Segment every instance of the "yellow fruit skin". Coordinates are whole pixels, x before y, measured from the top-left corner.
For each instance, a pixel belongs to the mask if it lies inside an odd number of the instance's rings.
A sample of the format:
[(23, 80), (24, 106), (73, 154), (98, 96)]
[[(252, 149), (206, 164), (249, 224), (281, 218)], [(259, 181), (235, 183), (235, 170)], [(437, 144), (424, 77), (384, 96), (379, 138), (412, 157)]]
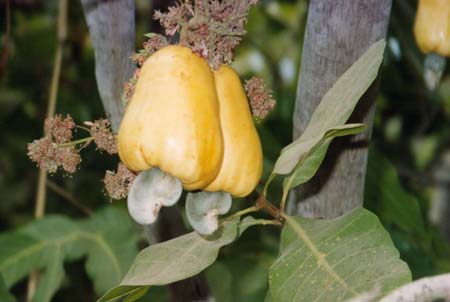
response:
[(242, 197), (248, 195), (255, 188), (259, 181), (262, 173), (262, 162), (263, 158), (261, 145), (259, 137), (253, 122), (247, 98), (242, 86), (239, 78), (235, 71), (230, 67), (222, 65), (219, 70), (214, 72), (217, 93), (220, 105), (220, 115), (224, 144), (224, 150), (223, 161), (219, 173), (212, 183), (205, 188), (206, 191), (222, 191), (229, 192), (236, 197)]
[(190, 190), (201, 189), (212, 181), (218, 173), (222, 162), (223, 152), (223, 142), (219, 114), (219, 106), (216, 93), (213, 73), (204, 59), (197, 56), (190, 49), (179, 46), (168, 46), (158, 51), (148, 58), (141, 69), (134, 93), (124, 116), (118, 135), (118, 149), (121, 160), (130, 169), (136, 171), (147, 170), (154, 166), (180, 179), (185, 189)]
[(415, 22), (414, 31), (416, 40), (419, 47), (424, 53), (434, 52), (443, 56), (450, 56), (450, 0), (419, 0), (419, 2)]

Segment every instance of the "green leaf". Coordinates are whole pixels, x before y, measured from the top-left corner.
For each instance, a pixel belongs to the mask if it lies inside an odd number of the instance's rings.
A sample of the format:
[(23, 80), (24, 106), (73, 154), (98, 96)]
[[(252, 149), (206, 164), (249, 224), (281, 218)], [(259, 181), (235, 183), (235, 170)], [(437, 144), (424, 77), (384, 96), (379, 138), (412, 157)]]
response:
[(280, 174), (288, 174), (292, 172), (297, 165), (308, 153), (313, 148), (321, 141), (329, 130), (344, 124), (348, 119), (353, 111), (358, 101), (371, 84), (377, 75), (379, 67), (382, 61), (384, 49), (386, 44), (384, 40), (380, 40), (371, 46), (335, 83), (331, 89), (324, 96), (311, 118), (310, 122), (302, 135), (295, 141), (283, 149), (280, 156), (276, 162), (273, 173)]
[(333, 127), (328, 130), (327, 131), (324, 136), (325, 139), (332, 138), (334, 138), (344, 136), (357, 134), (366, 130), (367, 126), (366, 124), (356, 123), (349, 123), (351, 124), (346, 124), (339, 126)]
[(129, 271), (120, 285), (112, 289), (97, 301), (102, 302), (122, 301), (132, 295), (139, 289), (148, 288), (153, 285), (164, 285), (188, 278), (199, 273), (211, 265), (216, 259), (220, 248), (231, 243), (247, 229), (258, 221), (248, 215), (241, 221), (237, 218), (224, 222), (217, 232), (209, 236), (201, 236), (196, 232), (192, 232), (183, 236), (178, 237), (168, 241), (153, 245), (141, 251), (136, 258)]
[(39, 220), (32, 222), (18, 230), (0, 235), (0, 274), (3, 276), (6, 288), (10, 288), (34, 270), (44, 270), (32, 301), (41, 302), (50, 301), (52, 297), (59, 287), (64, 274), (63, 262), (87, 256), (86, 266), (88, 273), (92, 279), (99, 294), (118, 283), (125, 274), (127, 267), (132, 261), (137, 252), (136, 239), (130, 219), (125, 212), (112, 207), (108, 207), (94, 215), (91, 219), (78, 222), (62, 216), (47, 216)]
[(97, 293), (104, 293), (114, 286), (120, 283), (138, 252), (136, 244), (138, 239), (134, 226), (126, 211), (120, 210), (113, 207), (109, 207), (96, 213), (96, 215), (82, 225), (83, 229), (89, 237), (86, 266), (86, 271), (93, 281)]
[(365, 209), (360, 208), (338, 218), (330, 220), (318, 220), (286, 216), (286, 225), (282, 231), (280, 255), (270, 268), (269, 276), (270, 292), (266, 301), (278, 302), (291, 301), (323, 301), (330, 297), (335, 301), (343, 301), (354, 297), (377, 286), (381, 288), (380, 294), (385, 293), (401, 285), (411, 281), (411, 274), (406, 264), (399, 259), (399, 254), (393, 245), (388, 233), (384, 230), (376, 216)]
[[(0, 236), (0, 273), (3, 275), (7, 289), (26, 276), (32, 271), (38, 269), (45, 268), (43, 279), (39, 284), (34, 300), (38, 302), (41, 301), (49, 301), (51, 297), (57, 289), (59, 280), (55, 282), (56, 284), (51, 284), (57, 277), (62, 278), (60, 263), (61, 259), (58, 253), (64, 253), (71, 250), (71, 246), (81, 239), (81, 234), (76, 224), (66, 218), (59, 216), (50, 216), (33, 222), (15, 232), (5, 234)], [(57, 256), (56, 260), (53, 256)]]
[(238, 220), (236, 219), (225, 223), (214, 235), (203, 237), (196, 232), (190, 233), (159, 244), (153, 245), (141, 251), (136, 258), (130, 269), (120, 284), (129, 286), (140, 285), (148, 286), (151, 285), (166, 285), (196, 275), (212, 264), (216, 259), (220, 248), (234, 241), (237, 235), (238, 228), (237, 227)]
[(363, 131), (368, 127), (364, 124), (346, 124), (328, 130), (320, 141), (312, 148), (310, 150), (297, 165), (296, 167), (289, 177), (285, 178), (283, 186), (285, 190), (289, 190), (308, 181), (315, 175), (325, 156), (328, 148), (333, 138), (341, 136), (351, 135), (359, 133)]
[(35, 301), (50, 301), (53, 295), (57, 290), (60, 287), (62, 279), (64, 275), (63, 263), (64, 261), (64, 250), (60, 247), (56, 247), (56, 248), (49, 250), (48, 254), (45, 255), (47, 266), (44, 273), (39, 280), (39, 285), (33, 299)]
[(4, 281), (2, 276), (0, 274), (0, 301), (5, 302), (14, 302), (15, 300), (15, 299), (9, 292)]
[(371, 148), (369, 152), (368, 170), (366, 179), (365, 202), (369, 206), (379, 214), (382, 221), (385, 225), (394, 225), (403, 231), (409, 234), (414, 232), (414, 237), (420, 237), (422, 239), (429, 237), (426, 230), (424, 221), (417, 197), (405, 191), (401, 183), (397, 172), (394, 166), (375, 149)]
[(141, 297), (147, 292), (150, 287), (148, 286), (117, 286), (109, 291), (97, 301), (102, 302), (124, 301), (131, 302), (135, 301)]

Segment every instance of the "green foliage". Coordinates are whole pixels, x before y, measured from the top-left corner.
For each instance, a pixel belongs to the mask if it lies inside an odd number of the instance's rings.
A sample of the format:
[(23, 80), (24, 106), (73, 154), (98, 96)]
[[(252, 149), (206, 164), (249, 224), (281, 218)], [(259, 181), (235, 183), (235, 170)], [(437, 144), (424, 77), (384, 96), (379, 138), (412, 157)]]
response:
[(287, 191), (304, 183), (311, 179), (315, 174), (319, 168), (326, 154), (329, 145), (334, 138), (341, 136), (353, 135), (364, 131), (367, 127), (363, 124), (347, 124), (335, 127), (328, 130), (320, 141), (308, 151), (306, 153), (303, 158), (299, 162), (293, 172), (287, 177), (284, 180), (283, 186), (285, 191)]
[(7, 288), (2, 276), (0, 274), (0, 301), (9, 302), (14, 302), (15, 300), (13, 296), (8, 292)]
[(393, 164), (386, 159), (383, 155), (373, 148), (369, 152), (368, 172), (367, 170), (365, 197), (365, 206), (378, 215), (385, 228), (390, 232), (394, 242), (401, 254), (403, 259), (408, 262), (411, 267), (414, 278), (445, 272), (450, 268), (449, 256), (449, 247), (440, 233), (432, 226), (423, 215), (419, 197), (408, 191), (401, 182), (397, 171)]
[(43, 271), (34, 300), (38, 302), (49, 301), (60, 286), (64, 275), (63, 265), (65, 261), (71, 261), (86, 256), (86, 270), (94, 283), (96, 291), (101, 294), (119, 282), (122, 278), (137, 252), (136, 246), (137, 238), (134, 234), (132, 225), (126, 213), (116, 208), (109, 207), (97, 212), (92, 218), (87, 220), (75, 221), (59, 215), (50, 215), (42, 219), (32, 222), (16, 231), (5, 233), (0, 236), (0, 274), (3, 276), (7, 289), (26, 276), (32, 271), (38, 269)]
[[(138, 290), (135, 286), (147, 287), (153, 285), (166, 285), (195, 275), (202, 271), (216, 260), (220, 248), (234, 241), (238, 233), (238, 218), (230, 221), (226, 221), (216, 233), (210, 236), (204, 237), (195, 232), (190, 233), (159, 244), (153, 245), (141, 251), (134, 261), (125, 277), (122, 281), (120, 286), (111, 290), (103, 297), (98, 301), (112, 301), (111, 299), (123, 296), (126, 293), (134, 292)], [(135, 300), (127, 300), (131, 302)]]
[(407, 264), (399, 259), (399, 253), (395, 248), (388, 234), (383, 228), (376, 216), (364, 209), (357, 209), (334, 220), (307, 219), (299, 217), (286, 217), (287, 224), (284, 228), (281, 236), (280, 255), (271, 267), (269, 275), (270, 290), (268, 301), (344, 301), (379, 286), (382, 294), (412, 280)]
[(306, 129), (300, 137), (282, 150), (280, 157), (276, 161), (273, 173), (280, 174), (287, 174), (291, 173), (299, 162), (309, 155), (311, 150), (325, 137), (327, 132), (335, 128), (344, 125), (347, 120), (353, 111), (359, 99), (371, 84), (378, 74), (378, 70), (382, 61), (384, 50), (386, 44), (383, 40), (374, 44), (341, 76), (323, 98), (312, 116)]

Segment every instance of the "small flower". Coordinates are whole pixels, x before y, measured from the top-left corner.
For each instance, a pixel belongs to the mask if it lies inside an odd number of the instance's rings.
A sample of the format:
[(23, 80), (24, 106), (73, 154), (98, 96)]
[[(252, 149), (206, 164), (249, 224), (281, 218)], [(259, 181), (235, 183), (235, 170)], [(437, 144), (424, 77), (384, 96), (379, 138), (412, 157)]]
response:
[(146, 35), (149, 39), (143, 43), (144, 50), (146, 53), (148, 58), (148, 56), (149, 56), (158, 50), (168, 45), (169, 45), (169, 43), (166, 38), (166, 37), (163, 36), (158, 34), (151, 33)]
[(47, 136), (38, 140), (32, 142), (27, 145), (28, 152), (27, 154), (32, 161), (36, 163), (38, 167), (50, 173), (55, 173), (60, 165), (66, 171), (73, 174), (81, 160), (79, 153), (73, 146), (64, 147), (60, 147)]
[(126, 198), (133, 182), (136, 177), (136, 174), (129, 170), (121, 163), (118, 164), (117, 172), (111, 171), (106, 171), (104, 179), (105, 188), (110, 198), (118, 200)]
[(103, 150), (110, 154), (117, 154), (117, 146), (115, 137), (110, 128), (110, 124), (109, 120), (105, 119), (99, 119), (94, 121), (90, 127), (90, 133), (94, 140), (99, 150)]
[(71, 140), (72, 136), (72, 131), (75, 127), (75, 123), (69, 114), (63, 121), (60, 114), (55, 116), (50, 118), (46, 118), (44, 124), (44, 129), (46, 134), (52, 136), (54, 141), (58, 144), (65, 143)]
[(28, 152), (27, 154), (32, 161), (36, 163), (38, 167), (49, 172), (49, 173), (53, 173), (57, 171), (59, 164), (57, 157), (58, 148), (56, 143), (52, 142), (52, 141), (49, 137), (45, 137), (38, 140), (35, 140), (27, 145)]
[(132, 96), (134, 93), (136, 83), (139, 76), (140, 69), (138, 68), (136, 68), (133, 74), (133, 77), (126, 82), (125, 82), (123, 87), (124, 89), (122, 96), (122, 100), (125, 106), (129, 101), (130, 101)]
[(168, 12), (164, 13), (157, 11), (154, 15), (155, 20), (159, 20), (167, 35), (171, 36), (178, 32), (180, 33), (179, 45), (189, 47), (196, 53), (206, 59), (212, 68), (216, 69), (222, 64), (228, 64), (232, 62), (234, 48), (238, 45), (245, 32), (244, 28), (247, 20), (247, 15), (250, 7), (256, 4), (257, 0), (225, 0), (221, 1), (217, 0), (196, 0), (194, 5), (192, 0), (185, 0), (170, 8)]
[(161, 13), (159, 10), (154, 13), (154, 19), (160, 21), (161, 25), (165, 30), (166, 35), (173, 36), (176, 32), (180, 30), (183, 24), (187, 23), (194, 15), (193, 11), (192, 0), (184, 0), (186, 1), (181, 1), (174, 6), (169, 7), (169, 11), (165, 13)]
[(57, 157), (58, 155), (59, 161), (65, 171), (69, 173), (73, 173), (76, 171), (77, 167), (81, 161), (81, 158), (79, 152), (73, 147), (75, 146), (72, 146), (68, 147), (62, 147), (58, 148)]
[(265, 118), (275, 106), (276, 102), (272, 95), (272, 92), (266, 87), (264, 82), (262, 78), (257, 77), (253, 77), (245, 83), (245, 89), (250, 102), (251, 109), (253, 115), (256, 119), (261, 120)]

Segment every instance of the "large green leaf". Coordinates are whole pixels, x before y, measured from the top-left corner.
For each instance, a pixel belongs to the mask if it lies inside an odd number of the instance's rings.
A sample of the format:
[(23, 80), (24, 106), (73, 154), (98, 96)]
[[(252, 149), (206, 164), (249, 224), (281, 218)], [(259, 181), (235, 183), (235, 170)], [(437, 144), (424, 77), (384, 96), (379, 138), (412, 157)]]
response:
[(380, 293), (385, 293), (411, 280), (411, 274), (406, 264), (399, 259), (399, 254), (393, 245), (389, 235), (383, 228), (375, 215), (364, 209), (360, 208), (338, 218), (330, 220), (320, 220), (286, 216), (286, 225), (282, 233), (280, 255), (270, 268), (269, 277), (270, 290), (267, 301), (279, 302), (290, 301), (294, 302), (305, 301), (344, 301), (376, 287), (381, 287)]
[(166, 285), (196, 275), (212, 264), (215, 260), (221, 247), (234, 241), (237, 235), (238, 229), (238, 219), (233, 220), (225, 223), (214, 235), (204, 237), (195, 232), (190, 233), (162, 243), (150, 246), (140, 252), (123, 280), (120, 284), (128, 286), (141, 285), (147, 286), (152, 285)]
[(209, 236), (201, 236), (196, 232), (192, 232), (187, 234), (146, 248), (139, 253), (127, 274), (120, 284), (106, 293), (98, 302), (124, 301), (131, 302), (138, 300), (132, 297), (139, 290), (147, 290), (150, 286), (159, 285), (165, 285), (194, 276), (209, 267), (217, 258), (220, 248), (231, 243), (245, 231), (249, 227), (255, 224), (258, 221), (250, 217), (246, 217), (241, 221), (237, 218), (224, 222), (220, 228), (213, 234)]
[[(371, 148), (369, 152), (369, 158), (366, 178), (364, 202), (365, 207), (374, 212), (379, 218), (382, 223), (389, 231), (404, 260), (409, 264), (415, 278), (437, 273), (436, 267), (438, 261), (439, 254), (448, 248), (439, 245), (444, 242), (432, 229), (427, 227), (423, 215), (423, 210), (421, 209), (419, 197), (411, 192), (408, 192), (402, 183), (394, 165), (387, 160), (382, 154)], [(449, 259), (444, 251), (441, 260)], [(436, 256), (431, 256), (434, 252)]]
[(52, 297), (59, 287), (64, 273), (63, 266), (64, 262), (87, 256), (86, 268), (94, 283), (98, 293), (102, 293), (119, 282), (126, 272), (127, 267), (137, 253), (136, 244), (137, 240), (134, 234), (131, 222), (127, 215), (124, 211), (111, 207), (101, 210), (88, 220), (77, 222), (62, 216), (47, 216), (42, 219), (32, 222), (18, 230), (0, 235), (0, 273), (4, 279), (6, 288), (10, 288), (34, 270), (44, 270), (33, 300), (37, 302), (50, 301)]
[[(32, 270), (45, 268), (44, 275), (38, 287), (35, 299), (37, 301), (49, 301), (51, 297), (58, 287), (61, 275), (61, 270), (60, 266), (61, 256), (57, 253), (63, 253), (72, 251), (71, 246), (76, 245), (81, 239), (82, 234), (76, 224), (66, 218), (59, 216), (50, 216), (45, 218), (31, 223), (15, 232), (4, 234), (0, 237), (0, 272), (3, 276), (7, 287), (9, 288), (17, 282), (29, 274)], [(58, 276), (59, 280), (55, 280)]]
[(0, 301), (5, 302), (14, 302), (15, 300), (15, 299), (9, 292), (4, 281), (2, 276), (0, 274)]
[(284, 180), (284, 190), (289, 190), (299, 185), (304, 183), (313, 177), (317, 171), (324, 158), (329, 145), (333, 139), (337, 137), (356, 134), (363, 131), (368, 127), (364, 124), (345, 124), (345, 125), (334, 127), (327, 131), (322, 139), (306, 153), (302, 160), (297, 165), (293, 172)]
[(292, 143), (283, 149), (280, 156), (276, 162), (273, 173), (278, 174), (288, 174), (292, 172), (297, 165), (324, 137), (327, 131), (335, 127), (341, 126), (347, 121), (354, 109), (358, 101), (371, 84), (377, 75), (379, 67), (382, 61), (384, 49), (386, 44), (384, 40), (380, 40), (373, 45), (342, 75), (325, 95), (312, 116), (310, 122), (302, 135)]
[(407, 192), (401, 183), (397, 171), (393, 165), (377, 151), (371, 148), (369, 153), (368, 170), (366, 179), (365, 204), (378, 213), (382, 222), (386, 225), (393, 225), (405, 232), (410, 234), (413, 233), (414, 237), (418, 237), (422, 240), (429, 243), (428, 235), (417, 197)]
[(100, 211), (91, 219), (86, 221), (82, 226), (88, 235), (89, 233), (88, 250), (86, 268), (88, 274), (94, 282), (95, 288), (97, 293), (104, 293), (117, 284), (122, 280), (138, 252), (136, 245), (138, 238), (132, 222), (125, 210), (124, 211), (111, 207), (106, 210)]

